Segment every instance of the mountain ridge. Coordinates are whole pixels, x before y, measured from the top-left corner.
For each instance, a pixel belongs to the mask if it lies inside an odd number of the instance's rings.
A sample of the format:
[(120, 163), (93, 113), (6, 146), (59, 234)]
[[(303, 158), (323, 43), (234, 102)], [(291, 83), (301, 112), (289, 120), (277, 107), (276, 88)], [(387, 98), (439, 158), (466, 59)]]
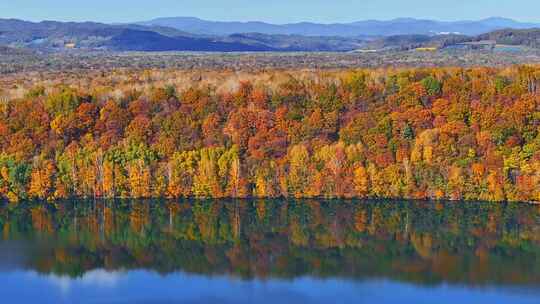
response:
[[(51, 21), (33, 22), (16, 19), (0, 19), (0, 45), (12, 48), (23, 48), (41, 52), (67, 51), (71, 49), (118, 51), (192, 51), (217, 52), (304, 51), (309, 52), (324, 51), (352, 51), (362, 49), (392, 49), (403, 50), (424, 47), (444, 48), (449, 45), (482, 40), (494, 40), (501, 44), (522, 45), (540, 49), (540, 25), (520, 23), (520, 26), (532, 26), (524, 29), (508, 27), (516, 21), (510, 19), (498, 18), (485, 19), (484, 22), (501, 28), (478, 35), (466, 35), (453, 32), (437, 32), (432, 29), (443, 29), (432, 26), (436, 21), (403, 18), (394, 20), (392, 24), (385, 24), (384, 35), (375, 35), (350, 36), (351, 32), (342, 33), (342, 35), (328, 35), (340, 29), (340, 25), (326, 25), (307, 23), (296, 23), (296, 31), (305, 31), (314, 27), (334, 26), (334, 28), (319, 29), (318, 36), (294, 34), (264, 33), (264, 29), (249, 27), (255, 25), (265, 27), (263, 22), (240, 23), (250, 25), (245, 27), (238, 27), (236, 33), (219, 35), (211, 33), (211, 29), (201, 34), (195, 33), (191, 29), (172, 27), (162, 24), (109, 24), (94, 22), (67, 22)], [(452, 26), (469, 27), (469, 21), (451, 22)], [(361, 28), (367, 24), (380, 27), (380, 21), (363, 21)], [(188, 21), (201, 19), (189, 17)], [(395, 31), (399, 34), (389, 35)]]
[(496, 30), (507, 28), (522, 29), (534, 27), (540, 27), (540, 23), (522, 22), (508, 18), (498, 17), (493, 17), (477, 20), (442, 21), (427, 19), (405, 18), (397, 18), (389, 20), (365, 20), (346, 23), (327, 23), (303, 22), (276, 24), (258, 21), (213, 21), (192, 17), (162, 17), (135, 23), (145, 25), (161, 25), (197, 34), (228, 35), (237, 33), (252, 32), (267, 34), (286, 34), (310, 36), (342, 36), (346, 37), (357, 36), (385, 36), (415, 34), (424, 34), (453, 33), (467, 35), (477, 35)]

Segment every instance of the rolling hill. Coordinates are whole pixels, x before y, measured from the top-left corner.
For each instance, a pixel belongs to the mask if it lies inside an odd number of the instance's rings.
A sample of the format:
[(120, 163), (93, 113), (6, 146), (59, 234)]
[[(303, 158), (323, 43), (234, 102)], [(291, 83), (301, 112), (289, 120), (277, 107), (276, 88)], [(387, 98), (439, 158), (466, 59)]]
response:
[(273, 35), (254, 33), (237, 34), (222, 36), (193, 34), (169, 27), (157, 25), (143, 25), (135, 24), (117, 25), (89, 22), (78, 23), (72, 22), (42, 21), (37, 23), (13, 19), (0, 19), (0, 45), (46, 51), (60, 51), (72, 48), (81, 49), (121, 51), (206, 51), (229, 52), (274, 51), (346, 51), (355, 49), (363, 43), (361, 39), (341, 37), (327, 37), (279, 35)]
[(192, 17), (173, 17), (169, 18), (158, 18), (153, 20), (141, 22), (138, 24), (156, 26), (165, 26), (196, 34), (217, 35), (228, 35), (238, 33), (255, 32), (264, 34), (277, 35), (328, 36), (357, 37), (406, 35), (416, 34), (425, 35), (435, 35), (443, 33), (452, 33), (466, 35), (477, 35), (504, 28), (522, 29), (540, 26), (539, 24), (519, 22), (511, 19), (496, 17), (473, 21), (455, 21), (451, 22), (408, 18), (402, 18), (386, 21), (370, 20), (347, 23), (324, 24), (307, 22), (283, 24), (274, 24), (255, 21), (249, 22), (237, 22), (209, 21)]
[[(478, 35), (467, 35), (433, 31), (452, 29), (456, 30), (460, 27), (468, 28), (469, 33), (483, 29), (506, 26), (533, 26), (534, 24), (519, 23), (509, 19), (493, 18), (475, 22), (444, 22), (410, 19), (398, 19), (391, 21), (366, 21), (342, 25), (303, 24), (285, 25), (272, 25), (259, 22), (235, 23), (215, 23), (193, 18), (172, 18), (167, 21), (143, 24), (109, 24), (90, 22), (62, 22), (54, 21), (32, 22), (14, 19), (0, 19), (0, 46), (9, 47), (10, 51), (24, 49), (40, 52), (54, 52), (76, 50), (125, 51), (191, 51), (218, 52), (303, 51), (307, 52), (324, 51), (351, 51), (359, 49), (384, 49), (403, 50), (425, 46), (441, 48), (458, 43), (482, 40), (493, 40), (500, 44), (521, 45), (540, 49), (540, 29), (501, 29)], [(213, 33), (219, 27), (221, 34)], [(172, 21), (181, 20), (180, 26)], [(197, 25), (196, 30), (188, 24)]]
[(521, 46), (525, 46), (533, 48), (540, 48), (540, 28), (535, 28), (531, 29), (524, 29), (520, 30), (512, 29), (507, 29), (490, 32), (479, 36), (478, 39), (485, 40), (491, 40), (495, 41), (500, 44), (509, 45)]

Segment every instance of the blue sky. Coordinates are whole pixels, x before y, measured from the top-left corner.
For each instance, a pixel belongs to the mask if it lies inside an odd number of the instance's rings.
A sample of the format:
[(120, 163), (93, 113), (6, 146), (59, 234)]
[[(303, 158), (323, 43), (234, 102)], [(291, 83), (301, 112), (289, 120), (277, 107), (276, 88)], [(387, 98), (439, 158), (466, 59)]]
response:
[(36, 21), (43, 20), (81, 21), (88, 20), (106, 22), (120, 22), (141, 21), (163, 16), (191, 16), (214, 20), (257, 20), (278, 23), (305, 21), (324, 22), (347, 22), (368, 19), (391, 19), (399, 17), (409, 17), (447, 20), (478, 19), (493, 16), (501, 16), (526, 21), (540, 21), (540, 0), (343, 0), (0, 0), (0, 18), (17, 18)]

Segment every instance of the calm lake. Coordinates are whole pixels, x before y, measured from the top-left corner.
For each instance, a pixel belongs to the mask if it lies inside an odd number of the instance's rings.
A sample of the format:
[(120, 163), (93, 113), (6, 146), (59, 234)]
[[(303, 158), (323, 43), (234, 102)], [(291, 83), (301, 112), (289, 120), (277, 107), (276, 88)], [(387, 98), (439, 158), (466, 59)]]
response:
[(219, 200), (197, 201), (74, 201), (51, 204), (29, 203), (0, 206), (0, 294), (4, 303), (285, 303), (540, 303), (540, 207), (524, 204), (409, 202), (389, 201), (257, 200), (249, 201)]

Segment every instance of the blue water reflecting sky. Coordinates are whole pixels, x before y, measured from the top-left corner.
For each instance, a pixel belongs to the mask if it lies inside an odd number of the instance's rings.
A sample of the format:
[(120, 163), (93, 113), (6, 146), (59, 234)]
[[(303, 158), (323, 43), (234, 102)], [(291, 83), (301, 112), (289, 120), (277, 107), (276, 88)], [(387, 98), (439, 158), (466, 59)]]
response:
[(72, 279), (66, 276), (44, 275), (31, 271), (23, 271), (5, 272), (0, 274), (0, 290), (5, 303), (232, 303), (397, 303), (491, 303), (539, 303), (540, 293), (533, 291), (486, 287), (476, 288), (444, 284), (435, 286), (419, 286), (412, 284), (386, 280), (349, 281), (338, 279), (317, 279), (306, 277), (289, 280), (258, 280), (247, 281), (225, 276), (208, 276), (177, 273), (164, 276), (157, 273), (148, 271), (110, 272), (103, 270), (93, 270), (76, 279)]
[(218, 201), (198, 201), (190, 204), (162, 205), (138, 202), (110, 205), (77, 203), (48, 208), (27, 206), (0, 210), (0, 283), (1, 303), (189, 303), (273, 303), (318, 303), (513, 304), (540, 304), (540, 240), (537, 235), (540, 209), (524, 205), (462, 204), (448, 203), (441, 208), (430, 203), (352, 202), (248, 201), (229, 203)]

